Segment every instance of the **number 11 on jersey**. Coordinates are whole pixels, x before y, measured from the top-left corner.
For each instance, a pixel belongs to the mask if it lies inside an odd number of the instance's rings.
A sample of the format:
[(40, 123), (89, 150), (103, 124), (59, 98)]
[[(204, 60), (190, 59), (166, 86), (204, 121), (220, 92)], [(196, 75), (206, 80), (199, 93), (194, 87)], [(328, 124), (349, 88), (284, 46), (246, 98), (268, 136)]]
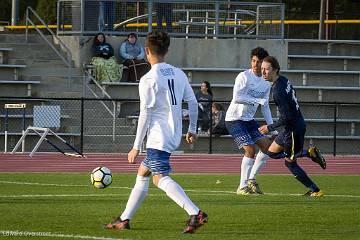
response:
[(177, 104), (174, 88), (174, 79), (168, 79), (168, 85), (171, 96), (171, 101), (172, 105), (177, 105)]

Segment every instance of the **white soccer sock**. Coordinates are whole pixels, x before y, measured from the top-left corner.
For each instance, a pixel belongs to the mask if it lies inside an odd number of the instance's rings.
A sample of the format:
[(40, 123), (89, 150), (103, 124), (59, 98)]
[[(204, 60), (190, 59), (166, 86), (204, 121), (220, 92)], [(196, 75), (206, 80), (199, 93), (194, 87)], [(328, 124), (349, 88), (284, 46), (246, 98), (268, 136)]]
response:
[(146, 195), (148, 191), (149, 185), (149, 176), (144, 177), (142, 176), (137, 175), (136, 182), (132, 190), (127, 203), (124, 211), (121, 216), (121, 220), (131, 219), (145, 198)]
[(189, 198), (184, 191), (181, 186), (174, 181), (171, 177), (167, 176), (165, 176), (160, 179), (158, 183), (158, 187), (164, 191), (168, 196), (182, 208), (190, 215), (197, 215), (199, 211), (199, 209)]
[(254, 158), (251, 158), (244, 156), (242, 160), (241, 168), (240, 181), (240, 188), (246, 187), (247, 185), (247, 181), (249, 178), (250, 172), (252, 167), (254, 163)]
[(261, 151), (259, 150), (258, 154), (257, 155), (253, 166), (249, 176), (249, 179), (255, 179), (257, 174), (258, 174), (261, 169), (265, 164), (269, 156), (265, 154)]

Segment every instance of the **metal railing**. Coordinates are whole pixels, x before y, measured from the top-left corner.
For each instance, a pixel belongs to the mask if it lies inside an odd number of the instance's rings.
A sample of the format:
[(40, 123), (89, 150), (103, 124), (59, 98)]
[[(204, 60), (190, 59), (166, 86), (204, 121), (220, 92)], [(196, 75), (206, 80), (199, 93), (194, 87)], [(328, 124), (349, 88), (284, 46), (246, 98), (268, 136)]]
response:
[[(39, 34), (42, 38), (44, 40), (63, 62), (68, 68), (68, 84), (70, 85), (72, 77), (71, 71), (72, 65), (73, 67), (72, 61), (72, 57), (71, 50), (66, 45), (48, 26), (43, 20), (36, 12), (33, 8), (29, 6), (26, 10), (26, 42), (28, 42), (29, 28), (29, 22)], [(37, 21), (40, 21), (42, 25), (46, 28), (53, 38), (55, 38), (61, 47), (66, 52), (66, 56), (63, 56), (62, 52), (57, 49), (53, 43), (49, 41), (42, 31), (38, 27), (30, 18), (30, 14), (31, 14), (36, 17)]]
[(140, 35), (145, 35), (154, 29), (159, 29), (167, 31), (171, 36), (186, 37), (227, 38), (267, 38), (284, 39), (284, 17), (285, 5), (281, 3), (262, 3), (219, 1), (200, 1), (178, 0), (171, 1), (153, 0), (105, 0), (101, 1), (87, 0), (58, 0), (58, 34), (63, 35), (67, 34), (94, 35), (100, 31), (106, 34), (121, 35), (126, 35), (131, 32), (136, 32)]
[[(112, 131), (113, 141), (115, 141), (116, 129), (116, 116), (117, 118), (116, 109), (116, 102), (112, 100), (111, 96), (107, 93), (105, 89), (98, 83), (89, 70), (84, 70), (85, 75), (83, 83), (84, 91), (83, 95), (86, 95), (86, 90), (90, 91), (91, 94), (98, 99), (102, 99), (105, 98), (112, 101), (110, 101), (111, 107), (110, 107), (106, 104), (108, 101), (106, 102), (102, 100), (99, 100), (101, 104), (107, 112), (111, 115), (113, 120), (112, 125)], [(88, 85), (92, 83), (95, 88), (94, 90)], [(101, 96), (98, 95), (97, 90), (101, 91)]]
[[(136, 129), (136, 121), (129, 122), (125, 119), (136, 120), (138, 116), (132, 113), (139, 108), (139, 100), (129, 99), (87, 98), (30, 98), (0, 97), (0, 122), (6, 117), (4, 104), (25, 103), (27, 107), (25, 116), (26, 126), (32, 125), (34, 114), (31, 106), (38, 105), (56, 105), (61, 107), (60, 128), (53, 129), (56, 134), (72, 141), (73, 145), (82, 152), (110, 152), (127, 153), (131, 148), (135, 139)], [(319, 147), (323, 153), (337, 155), (360, 155), (360, 131), (360, 103), (314, 102), (299, 102), (307, 124), (306, 142), (304, 147), (315, 145)], [(198, 135), (198, 141), (192, 149), (186, 144), (181, 145), (178, 150), (190, 153), (239, 153), (230, 135), (215, 135), (211, 133)], [(8, 116), (9, 122), (8, 129), (8, 149), (12, 149), (21, 136), (23, 127), (22, 118), (22, 110), (12, 111)], [(113, 102), (123, 104), (122, 115), (116, 117), (116, 137), (114, 142), (112, 129), (113, 119), (105, 114), (100, 102), (108, 103)], [(0, 131), (0, 143), (4, 141), (4, 127)], [(25, 151), (29, 150), (32, 140), (28, 139)], [(187, 128), (188, 120), (184, 118), (184, 132)], [(255, 120), (263, 122), (261, 115), (257, 115)], [(0, 144), (0, 150), (4, 149), (4, 145)], [(49, 148), (42, 151), (54, 151)], [(230, 102), (222, 101), (224, 105)]]

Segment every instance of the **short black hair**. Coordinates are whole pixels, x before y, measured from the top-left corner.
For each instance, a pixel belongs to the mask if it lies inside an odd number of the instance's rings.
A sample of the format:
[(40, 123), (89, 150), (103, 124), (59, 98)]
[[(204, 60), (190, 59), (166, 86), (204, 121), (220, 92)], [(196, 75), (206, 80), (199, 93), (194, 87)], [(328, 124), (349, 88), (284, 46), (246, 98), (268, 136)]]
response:
[(131, 37), (132, 36), (136, 38), (137, 40), (137, 34), (135, 33), (131, 33), (127, 35), (129, 36), (127, 38)]
[(158, 31), (153, 31), (149, 33), (148, 33), (145, 44), (145, 46), (150, 48), (151, 51), (157, 55), (162, 56), (164, 56), (168, 51), (168, 49), (170, 45), (170, 38), (166, 32)]
[(251, 59), (253, 56), (257, 56), (260, 60), (262, 60), (266, 57), (270, 55), (268, 53), (264, 48), (260, 47), (256, 47), (258, 48), (252, 49), (251, 53), (251, 57), (250, 55)]

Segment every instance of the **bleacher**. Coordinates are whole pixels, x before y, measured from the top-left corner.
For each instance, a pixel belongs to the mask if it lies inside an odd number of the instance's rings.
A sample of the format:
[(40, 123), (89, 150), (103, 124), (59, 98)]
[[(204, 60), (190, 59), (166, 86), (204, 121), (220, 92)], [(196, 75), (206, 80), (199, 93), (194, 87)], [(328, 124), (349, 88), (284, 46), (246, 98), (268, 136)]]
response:
[[(297, 91), (297, 95), (300, 102), (313, 102), (313, 104), (301, 104), (302, 111), (308, 123), (307, 142), (318, 145), (326, 152), (332, 152), (333, 146), (334, 111), (336, 111), (337, 130), (337, 149), (341, 149), (341, 153), (358, 153), (347, 149), (352, 145), (356, 146), (360, 141), (360, 122), (360, 104), (351, 105), (347, 103), (360, 103), (359, 91), (360, 87), (360, 69), (357, 63), (360, 53), (360, 44), (355, 41), (305, 41), (287, 40), (285, 44), (286, 56), (285, 64), (281, 72), (291, 80)], [(28, 96), (41, 98), (46, 97), (95, 97), (83, 92), (84, 86), (88, 81), (83, 81), (82, 66), (72, 68), (73, 77), (69, 83), (67, 76), (67, 68), (63, 66), (55, 54), (35, 35), (30, 35), (30, 43), (22, 42), (23, 35), (12, 36), (0, 34), (1, 42), (0, 47), (3, 51), (1, 59), (0, 71), (1, 97)], [(104, 82), (101, 86), (111, 98), (127, 99), (109, 104), (112, 113), (105, 109), (104, 104), (99, 101), (88, 102), (84, 106), (84, 116), (85, 120), (83, 142), (85, 151), (100, 151), (107, 152), (116, 151), (125, 152), (131, 147), (135, 134), (136, 117), (129, 121), (139, 107), (138, 102), (134, 101), (138, 98), (138, 84), (126, 82), (126, 74), (120, 82)], [(208, 60), (204, 56), (198, 57), (199, 52), (191, 48), (191, 44), (197, 44), (216, 47), (229, 45), (230, 48), (236, 47), (235, 42), (225, 42), (229, 40), (189, 39), (174, 39), (174, 47), (187, 54), (174, 54), (169, 57), (169, 62), (183, 69), (187, 75), (195, 92), (199, 90), (200, 83), (205, 80), (211, 82), (216, 101), (230, 101), (232, 96), (232, 89), (235, 77), (247, 67), (240, 64), (242, 60), (248, 60), (246, 54), (240, 56), (241, 60), (233, 64), (223, 63), (224, 56)], [(58, 131), (65, 136), (70, 135), (79, 143), (79, 116), (75, 114), (68, 114), (67, 111), (79, 112), (80, 105), (61, 103), (64, 110), (64, 127)], [(237, 152), (228, 136), (212, 138), (213, 152)], [(194, 150), (184, 145), (181, 150), (193, 152), (208, 152), (209, 146), (209, 137), (204, 135), (200, 137), (199, 143)], [(249, 40), (248, 47), (257, 44), (265, 44), (265, 41)], [(76, 51), (88, 51), (91, 41)], [(277, 117), (275, 105), (271, 105), (273, 116)], [(15, 122), (19, 122), (19, 118), (14, 115), (9, 119)], [(28, 123), (33, 118), (30, 112), (26, 116)], [(85, 53), (82, 57), (86, 63), (90, 62)], [(317, 65), (318, 62), (331, 64), (329, 66)], [(224, 54), (228, 54), (230, 49), (223, 49)], [(72, 122), (77, 122), (77, 126), (71, 127)], [(270, 48), (268, 52), (279, 50)], [(14, 140), (18, 133), (13, 132)], [(257, 113), (256, 117), (261, 118), (261, 114)], [(0, 120), (5, 114), (0, 113)], [(41, 101), (37, 104), (47, 104)], [(327, 104), (337, 102), (337, 105)]]
[[(360, 105), (348, 105), (347, 103), (360, 103), (360, 67), (352, 62), (360, 59), (359, 57), (350, 55), (349, 48), (342, 50), (338, 49), (337, 44), (344, 45), (340, 42), (323, 42), (323, 46), (318, 46), (320, 49), (325, 48), (329, 52), (329, 43), (333, 54), (339, 52), (349, 55), (318, 55), (305, 54), (301, 52), (304, 48), (298, 47), (299, 42), (289, 41), (289, 52), (293, 53), (288, 55), (288, 60), (291, 64), (287, 65), (288, 69), (281, 70), (281, 73), (291, 80), (297, 92), (297, 96), (300, 102), (315, 102), (301, 106), (304, 115), (306, 119), (308, 128), (306, 138), (308, 144), (315, 144), (322, 148), (322, 151), (329, 152), (333, 151), (334, 106), (320, 104), (322, 103), (344, 103), (336, 106), (337, 122), (337, 127), (336, 131), (338, 148), (347, 149), (348, 141), (357, 145), (360, 141), (360, 120), (359, 122)], [(231, 100), (232, 94), (233, 83), (238, 73), (244, 69), (230, 67), (226, 68), (183, 66), (182, 68), (187, 75), (195, 92), (199, 90), (201, 82), (205, 80), (211, 82), (214, 95), (214, 101), (227, 101)], [(138, 84), (134, 83), (120, 82), (103, 82), (103, 86), (110, 95), (115, 98), (138, 99)], [(222, 146), (218, 149), (213, 147), (213, 151), (236, 152), (229, 136), (217, 136), (212, 139), (212, 146)], [(136, 116), (132, 116), (133, 111), (138, 109), (137, 103), (131, 102), (123, 102), (121, 105), (121, 111), (119, 116), (132, 120), (133, 128), (136, 124)], [(202, 152), (209, 148), (209, 136), (205, 135), (201, 135), (197, 149), (189, 150), (184, 144), (183, 148), (187, 151)], [(271, 104), (272, 114), (276, 120), (277, 113), (275, 106)], [(305, 66), (309, 59), (314, 60), (307, 68), (300, 66)], [(356, 47), (360, 48), (360, 45), (353, 43), (348, 43)], [(291, 49), (293, 43), (298, 51)], [(262, 117), (258, 111), (257, 117)], [(352, 151), (349, 149), (341, 153)], [(316, 62), (322, 62), (322, 64), (316, 64)], [(308, 47), (308, 42), (304, 44)], [(329, 63), (325, 60), (331, 60)], [(230, 149), (224, 149), (225, 146)]]

